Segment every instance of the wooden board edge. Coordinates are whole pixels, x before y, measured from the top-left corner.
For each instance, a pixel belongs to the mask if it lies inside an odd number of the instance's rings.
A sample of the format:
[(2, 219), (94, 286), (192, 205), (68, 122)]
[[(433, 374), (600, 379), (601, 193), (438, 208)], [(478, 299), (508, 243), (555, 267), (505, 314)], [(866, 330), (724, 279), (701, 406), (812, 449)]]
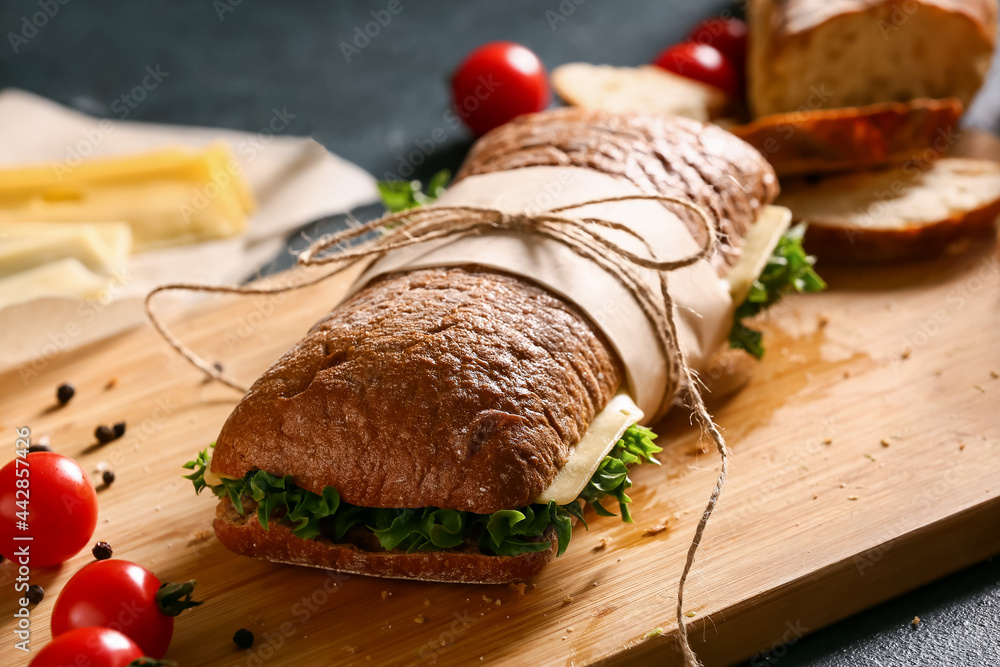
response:
[[(767, 652), (780, 658), (788, 647), (808, 634), (1000, 553), (1000, 531), (981, 530), (983, 526), (1000, 525), (1000, 495), (897, 537), (725, 609), (707, 618), (696, 619), (687, 626), (692, 646), (705, 665), (727, 665), (744, 661)], [(640, 639), (593, 663), (602, 667), (646, 665), (682, 665), (682, 659), (677, 646), (677, 629), (656, 636)], [(859, 596), (841, 606), (839, 611), (825, 602), (832, 597), (842, 597), (862, 584), (866, 587), (867, 603)], [(769, 664), (762, 655), (761, 664)]]

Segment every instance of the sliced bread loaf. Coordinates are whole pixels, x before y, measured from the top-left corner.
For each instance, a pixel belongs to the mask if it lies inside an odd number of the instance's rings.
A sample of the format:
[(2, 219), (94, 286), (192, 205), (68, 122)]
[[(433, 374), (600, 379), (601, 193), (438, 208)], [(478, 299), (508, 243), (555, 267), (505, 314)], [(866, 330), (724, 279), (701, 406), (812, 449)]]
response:
[(930, 98), (958, 97), (966, 106), (984, 80), (996, 42), (997, 0), (786, 0), (751, 0), (748, 14), (750, 45), (748, 74), (751, 110), (757, 116), (796, 110), (858, 106), (880, 102)]
[(779, 176), (865, 169), (900, 163), (917, 158), (929, 148), (942, 153), (953, 141), (953, 130), (962, 112), (962, 104), (956, 97), (942, 100), (920, 99), (905, 103), (883, 103), (859, 107), (802, 111), (774, 114), (760, 118), (751, 123), (730, 128), (733, 133), (759, 150), (771, 164)]
[(790, 208), (795, 219), (809, 222), (806, 240), (807, 250), (825, 259), (853, 262), (876, 262), (925, 258), (942, 253), (950, 244), (963, 238), (993, 236), (1000, 209), (1000, 163), (987, 160), (946, 158), (922, 164), (911, 162), (901, 166), (872, 171), (824, 177), (817, 180), (785, 180), (777, 204)]

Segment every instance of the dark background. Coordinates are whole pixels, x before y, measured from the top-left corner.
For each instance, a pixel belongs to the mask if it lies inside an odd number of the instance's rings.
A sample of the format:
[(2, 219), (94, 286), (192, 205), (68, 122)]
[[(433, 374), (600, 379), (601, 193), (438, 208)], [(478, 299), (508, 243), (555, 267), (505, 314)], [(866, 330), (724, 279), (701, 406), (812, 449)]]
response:
[[(355, 28), (373, 20), (369, 12), (385, 9), (388, 0), (284, 3), (237, 0), (166, 2), (40, 0), (54, 15), (15, 52), (8, 33), (22, 34), (24, 17), (41, 12), (39, 0), (0, 3), (0, 87), (21, 87), (93, 114), (120, 118), (123, 106), (114, 102), (141, 82), (147, 66), (169, 73), (141, 104), (128, 111), (130, 120), (228, 127), (255, 132), (267, 126), (275, 108), (294, 116), (286, 133), (310, 136), (380, 178), (399, 177), (400, 166), (419, 145), (427, 158), (414, 175), (424, 177), (443, 167), (457, 167), (472, 139), (446, 121), (449, 73), (468, 51), (484, 42), (501, 39), (519, 41), (535, 51), (549, 68), (571, 61), (632, 65), (648, 62), (662, 48), (682, 38), (698, 19), (726, 10), (740, 12), (742, 2), (659, 0), (522, 0), (447, 2), (443, 0), (401, 0), (403, 9), (348, 63), (339, 44), (354, 40)], [(755, 660), (751, 664), (860, 665), (1000, 665), (1000, 560), (969, 569), (821, 631)], [(1000, 67), (994, 66), (989, 84), (966, 115), (967, 125), (1000, 132)], [(286, 254), (274, 263), (279, 268), (291, 263)], [(357, 212), (362, 217), (379, 212), (375, 207)], [(923, 619), (917, 628), (909, 626), (914, 615)], [(327, 229), (340, 223), (333, 219), (318, 226)]]

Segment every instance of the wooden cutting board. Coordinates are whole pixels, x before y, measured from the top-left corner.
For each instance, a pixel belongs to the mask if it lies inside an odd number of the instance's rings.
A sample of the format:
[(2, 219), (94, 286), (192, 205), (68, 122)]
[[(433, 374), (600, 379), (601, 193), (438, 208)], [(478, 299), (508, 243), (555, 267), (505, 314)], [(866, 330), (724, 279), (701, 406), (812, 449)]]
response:
[[(730, 480), (706, 535), (686, 597), (695, 649), (709, 665), (729, 663), (766, 651), (779, 658), (786, 644), (817, 628), (1000, 552), (1000, 345), (1000, 265), (991, 246), (919, 265), (873, 269), (823, 269), (832, 287), (824, 294), (788, 299), (765, 322), (768, 353), (742, 391), (711, 405), (734, 452)], [(100, 518), (95, 540), (109, 540), (117, 556), (147, 565), (166, 581), (196, 578), (204, 605), (179, 617), (169, 657), (184, 665), (254, 665), (659, 664), (676, 660), (673, 615), (677, 580), (693, 530), (715, 480), (717, 454), (700, 451), (696, 434), (680, 410), (659, 425), (662, 468), (644, 467), (633, 474), (634, 524), (595, 518), (588, 533), (578, 526), (568, 551), (525, 589), (396, 582), (270, 564), (230, 554), (209, 532), (215, 498), (194, 495), (179, 466), (213, 440), (239, 396), (221, 385), (206, 383), (147, 327), (1, 376), (0, 418), (10, 459), (17, 427), (28, 425), (34, 438), (48, 435), (54, 449), (77, 458), (91, 471), (102, 461), (112, 464), (118, 481), (99, 492)], [(233, 375), (250, 380), (270, 364), (337, 301), (347, 281), (339, 279), (282, 297), (215, 298), (176, 321), (176, 332), (210, 360), (220, 360)], [(49, 612), (64, 581), (92, 557), (85, 551), (61, 568), (32, 574), (48, 595), (32, 614), (34, 650), (49, 639)], [(3, 563), (0, 664), (26, 664), (10, 638), (13, 566)], [(102, 448), (92, 447), (95, 425), (126, 420), (127, 436)], [(53, 410), (55, 387), (66, 380), (77, 385), (77, 395), (67, 407)], [(725, 356), (705, 376), (718, 386), (733, 381)], [(230, 637), (243, 626), (258, 637), (251, 651), (237, 649)]]

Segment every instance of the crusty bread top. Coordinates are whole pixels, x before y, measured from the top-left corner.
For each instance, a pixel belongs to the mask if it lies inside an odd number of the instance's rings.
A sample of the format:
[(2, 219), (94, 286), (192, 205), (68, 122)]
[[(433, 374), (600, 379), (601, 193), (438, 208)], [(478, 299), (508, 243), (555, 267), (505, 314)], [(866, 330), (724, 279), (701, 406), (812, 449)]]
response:
[(928, 165), (925, 170), (913, 165), (828, 177), (817, 180), (788, 183), (777, 203), (791, 209), (796, 219), (804, 219), (813, 225), (849, 228), (870, 232), (904, 230), (933, 225), (982, 208), (1000, 200), (1000, 163), (986, 160), (944, 158)]
[[(715, 218), (720, 238), (719, 248), (711, 261), (722, 276), (738, 257), (745, 235), (760, 209), (774, 199), (778, 190), (777, 179), (771, 167), (758, 151), (722, 128), (684, 118), (653, 114), (619, 113), (591, 109), (565, 108), (521, 117), (486, 134), (475, 144), (455, 180), (476, 174), (541, 165), (575, 166), (589, 168), (629, 180), (644, 192), (682, 196), (704, 207)], [(701, 223), (684, 209), (676, 213), (688, 223), (695, 234)]]
[[(806, 32), (829, 20), (840, 16), (867, 11), (877, 6), (894, 4), (885, 0), (775, 0), (776, 9), (772, 26), (775, 38), (780, 39), (784, 36)], [(900, 15), (898, 20), (900, 24), (917, 4), (938, 8), (946, 12), (962, 14), (974, 21), (980, 27), (983, 37), (994, 43), (996, 39), (997, 0), (910, 0), (913, 4), (908, 7), (897, 5), (897, 11)]]
[(332, 484), (346, 502), (367, 507), (436, 507), (485, 513), (529, 505), (551, 482), (575, 444), (621, 382), (620, 364), (603, 338), (575, 308), (526, 280), (472, 268), (419, 270), (378, 280), (329, 313), (309, 334), (257, 380), (224, 425), (215, 447), (212, 471), (237, 477), (256, 467), (277, 475), (292, 475), (298, 485), (316, 493)]

